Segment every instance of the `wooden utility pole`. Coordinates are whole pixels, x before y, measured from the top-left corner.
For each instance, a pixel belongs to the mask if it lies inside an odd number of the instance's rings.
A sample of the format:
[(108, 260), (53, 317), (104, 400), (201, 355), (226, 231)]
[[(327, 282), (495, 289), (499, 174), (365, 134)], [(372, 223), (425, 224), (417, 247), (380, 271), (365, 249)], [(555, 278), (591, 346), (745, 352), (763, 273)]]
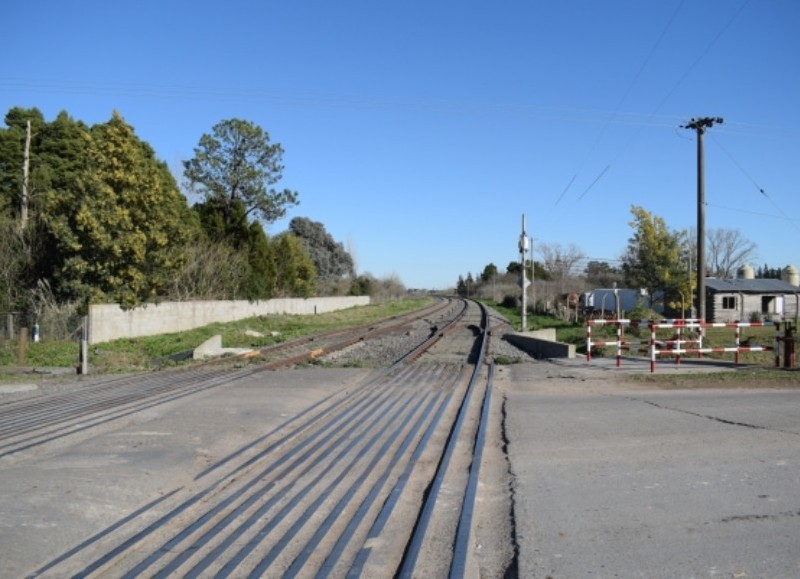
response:
[(29, 194), (29, 167), (30, 155), (31, 133), (31, 123), (29, 119), (27, 122), (25, 146), (23, 160), (23, 171), (20, 216), (20, 233), (26, 229), (28, 218)]
[(697, 294), (698, 310), (697, 315), (701, 322), (706, 322), (705, 272), (706, 268), (705, 243), (705, 203), (704, 180), (704, 160), (703, 137), (706, 129), (714, 125), (723, 123), (723, 119), (719, 117), (704, 117), (691, 120), (688, 124), (682, 127), (697, 131), (697, 254)]

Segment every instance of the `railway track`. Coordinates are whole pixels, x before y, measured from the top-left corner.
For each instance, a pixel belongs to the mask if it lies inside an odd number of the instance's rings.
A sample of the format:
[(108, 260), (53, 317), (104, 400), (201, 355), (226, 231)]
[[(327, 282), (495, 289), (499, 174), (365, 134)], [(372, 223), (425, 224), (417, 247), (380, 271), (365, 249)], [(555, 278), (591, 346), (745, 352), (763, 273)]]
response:
[[(190, 484), (176, 488), (34, 570), (31, 576), (116, 577), (423, 577), (503, 576), (511, 563), (487, 570), (476, 550), (476, 521), (480, 509), (479, 484), (487, 436), (496, 436), (490, 417), (498, 410), (492, 398), (493, 368), (484, 361), (490, 335), (488, 314), (480, 303), (455, 300), (425, 314), (438, 319), (428, 337), (389, 367), (374, 372), (360, 385), (336, 392), (198, 472)], [(41, 407), (31, 408), (29, 418), (6, 423), (0, 406), (0, 444), (44, 444), (50, 437), (75, 435), (71, 430), (92, 421), (113, 420), (117, 413), (136, 412), (140, 405), (157, 404), (164, 397), (188, 396), (193, 388), (212, 388), (263, 368), (233, 371), (217, 369), (182, 373), (182, 380), (171, 389), (155, 380), (149, 395), (129, 400), (117, 383), (97, 386), (97, 400), (87, 406), (66, 398), (40, 402)], [(355, 335), (325, 336), (326, 351), (354, 339)], [(299, 344), (283, 350), (281, 361), (308, 355), (294, 350)], [(359, 329), (363, 339), (391, 329), (372, 327)], [(4, 432), (26, 431), (7, 443)], [(395, 331), (409, 320), (394, 320)], [(0, 452), (13, 453), (12, 446), (0, 446)], [(69, 415), (76, 410), (87, 413), (78, 418)]]
[(260, 349), (264, 363), (244, 369), (230, 370), (230, 359), (209, 362), (191, 369), (109, 378), (81, 386), (80, 390), (4, 403), (0, 405), (0, 459), (35, 449), (41, 445), (67, 438), (89, 434), (93, 428), (128, 417), (138, 412), (224, 385), (260, 372), (311, 361), (318, 357), (391, 332), (401, 332), (417, 320), (427, 320), (434, 327), (438, 324), (446, 324), (456, 318), (462, 305), (455, 300), (443, 300), (430, 307), (371, 324), (320, 333)]

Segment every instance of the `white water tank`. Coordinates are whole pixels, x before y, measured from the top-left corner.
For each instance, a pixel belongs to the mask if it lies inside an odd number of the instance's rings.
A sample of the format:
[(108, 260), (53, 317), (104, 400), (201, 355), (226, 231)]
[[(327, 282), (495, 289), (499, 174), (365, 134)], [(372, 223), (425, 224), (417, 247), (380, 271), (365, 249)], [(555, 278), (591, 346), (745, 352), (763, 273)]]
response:
[(737, 274), (737, 279), (745, 279), (750, 280), (755, 279), (755, 271), (750, 265), (746, 264), (738, 269)]
[(800, 286), (800, 273), (796, 267), (792, 265), (789, 265), (782, 270), (781, 275), (781, 279), (787, 282), (794, 286)]

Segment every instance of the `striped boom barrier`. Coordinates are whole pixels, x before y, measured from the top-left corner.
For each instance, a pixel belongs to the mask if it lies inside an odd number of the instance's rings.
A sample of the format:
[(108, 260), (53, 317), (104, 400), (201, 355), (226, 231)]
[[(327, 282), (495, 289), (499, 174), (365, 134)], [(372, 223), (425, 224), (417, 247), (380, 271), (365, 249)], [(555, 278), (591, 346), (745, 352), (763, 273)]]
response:
[[(616, 366), (621, 367), (622, 350), (645, 352), (649, 354), (651, 373), (655, 372), (657, 356), (674, 356), (676, 364), (680, 364), (681, 355), (693, 355), (735, 353), (735, 364), (740, 364), (740, 355), (744, 352), (752, 352), (775, 351), (775, 365), (780, 366), (779, 342), (785, 339), (780, 336), (780, 322), (702, 322), (698, 319), (671, 319), (655, 321), (630, 320), (626, 319), (610, 320), (586, 320), (586, 360), (590, 363), (592, 347), (616, 347)], [(741, 342), (741, 328), (775, 326), (774, 346), (750, 345), (747, 341)], [(734, 347), (704, 347), (703, 342), (706, 328), (726, 328), (734, 330)], [(625, 341), (623, 335), (623, 328), (628, 327), (635, 328), (646, 324), (650, 328), (650, 337), (646, 348), (641, 347), (644, 342), (635, 340)], [(592, 335), (592, 326), (614, 325), (616, 329), (616, 336), (614, 340), (593, 340)], [(668, 339), (658, 339), (657, 334), (658, 329), (674, 329), (674, 335)], [(687, 336), (683, 336), (685, 329), (693, 332)]]
[[(617, 347), (616, 362), (617, 367), (621, 366), (622, 349), (630, 349), (634, 345), (641, 345), (641, 341), (630, 341), (626, 342), (623, 338), (623, 329), (626, 325), (632, 328), (638, 327), (644, 323), (640, 320), (621, 319), (613, 320), (600, 319), (596, 320), (587, 320), (586, 325), (586, 331), (587, 341), (586, 354), (587, 362), (591, 361), (591, 352), (593, 346), (602, 347)], [(604, 325), (614, 325), (616, 329), (616, 339), (612, 341), (610, 340), (592, 340), (592, 326), (601, 326)]]
[[(780, 322), (702, 322), (698, 320), (666, 320), (659, 322), (651, 321), (649, 325), (651, 330), (650, 371), (655, 373), (656, 360), (658, 355), (669, 355), (676, 356), (676, 363), (680, 363), (680, 354), (691, 354), (698, 355), (720, 353), (735, 353), (735, 364), (740, 364), (740, 353), (745, 352), (774, 351), (776, 355), (776, 365), (779, 359)], [(771, 325), (775, 326), (776, 331), (773, 346), (758, 346), (742, 345), (740, 340), (742, 327), (767, 327)], [(687, 341), (675, 340), (656, 340), (656, 333), (658, 329), (679, 329), (679, 333), (684, 328), (694, 329), (698, 332), (700, 347), (692, 348), (682, 348), (679, 346)], [(706, 329), (710, 328), (725, 328), (734, 329), (735, 346), (730, 347), (702, 347), (702, 340)], [(658, 345), (664, 345), (669, 347), (660, 350)]]

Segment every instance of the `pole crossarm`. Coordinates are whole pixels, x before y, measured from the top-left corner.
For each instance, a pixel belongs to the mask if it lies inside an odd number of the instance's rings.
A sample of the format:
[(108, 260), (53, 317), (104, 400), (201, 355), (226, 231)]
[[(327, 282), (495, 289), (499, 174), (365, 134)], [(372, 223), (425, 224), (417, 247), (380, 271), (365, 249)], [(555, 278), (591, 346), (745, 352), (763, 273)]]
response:
[(715, 124), (722, 124), (725, 120), (720, 117), (703, 117), (699, 118), (692, 118), (686, 125), (682, 125), (681, 128), (691, 129), (700, 132), (704, 132), (706, 128), (709, 128)]

